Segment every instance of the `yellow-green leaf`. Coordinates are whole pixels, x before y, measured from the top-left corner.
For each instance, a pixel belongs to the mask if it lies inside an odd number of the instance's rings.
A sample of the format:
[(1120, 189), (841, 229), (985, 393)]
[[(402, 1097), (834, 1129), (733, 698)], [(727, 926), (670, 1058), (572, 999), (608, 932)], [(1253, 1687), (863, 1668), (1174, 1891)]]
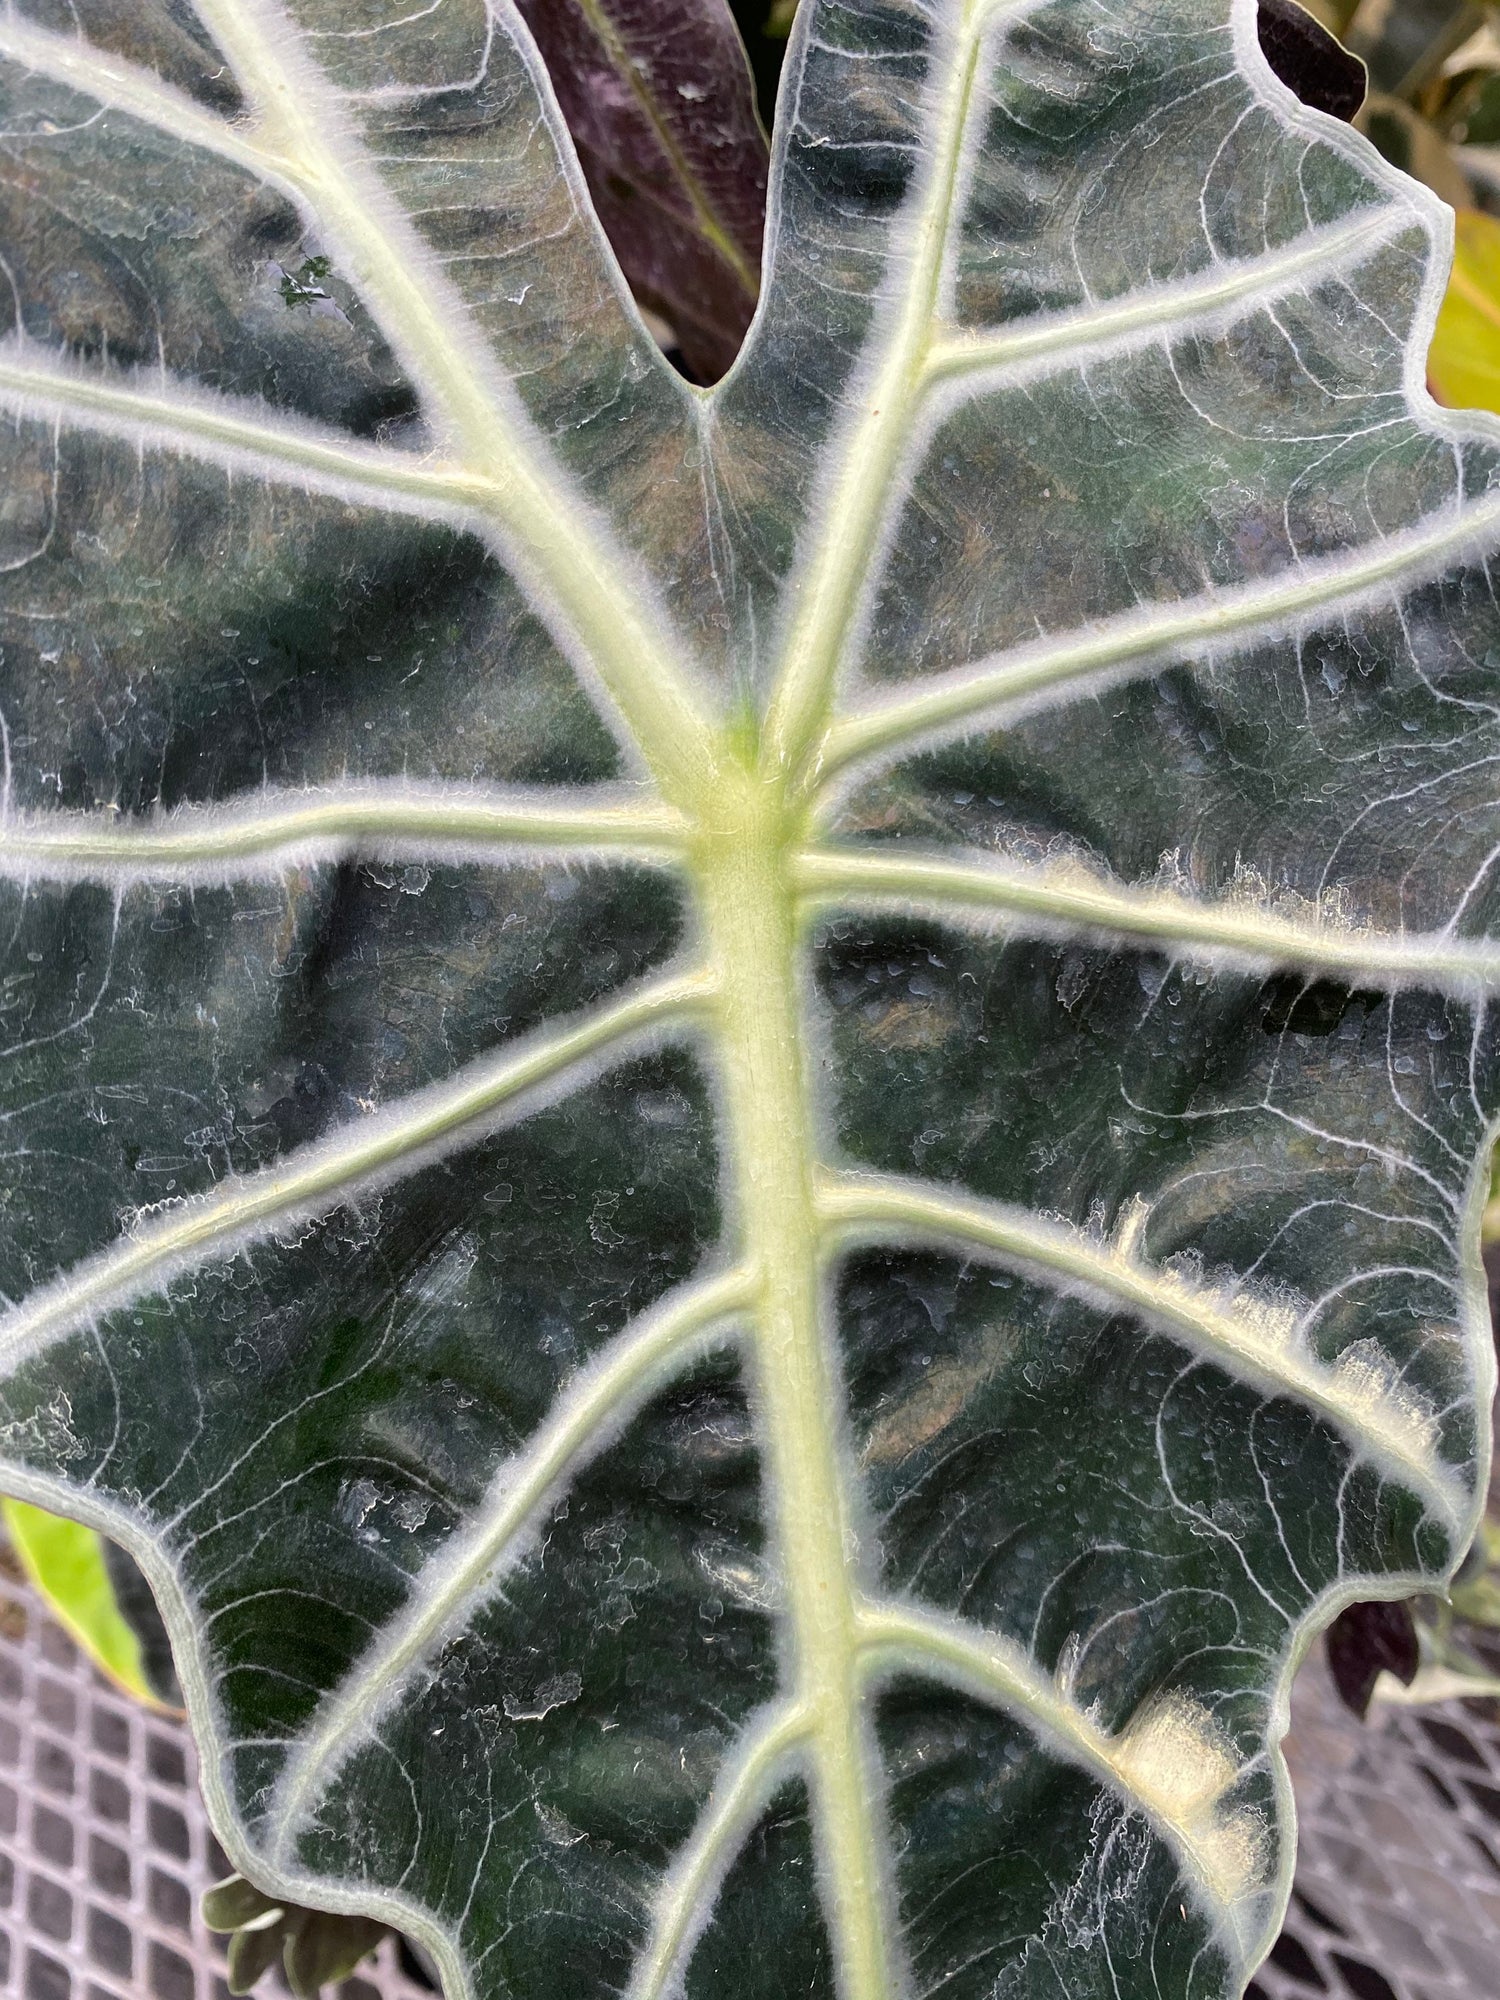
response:
[(1500, 221), (1476, 210), (1463, 210), (1456, 216), (1456, 246), (1453, 270), (1428, 356), (1428, 381), (1434, 397), (1449, 406), (1476, 407), (1500, 411)]
[(134, 1697), (156, 1708), (164, 1706), (148, 1684), (138, 1635), (121, 1613), (107, 1567), (102, 1540), (96, 1531), (19, 1500), (0, 1498), (0, 1514), (11, 1544), (28, 1575), (45, 1597), (56, 1617), (99, 1668)]

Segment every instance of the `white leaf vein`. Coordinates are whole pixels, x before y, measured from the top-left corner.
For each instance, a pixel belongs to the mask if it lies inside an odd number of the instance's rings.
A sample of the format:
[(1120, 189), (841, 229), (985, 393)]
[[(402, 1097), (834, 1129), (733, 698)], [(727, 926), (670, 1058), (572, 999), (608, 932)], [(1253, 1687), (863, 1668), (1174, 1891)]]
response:
[(1007, 1203), (973, 1197), (958, 1189), (897, 1176), (850, 1172), (824, 1174), (819, 1206), (831, 1235), (841, 1244), (861, 1240), (939, 1243), (979, 1252), (1064, 1292), (1125, 1309), (1265, 1396), (1295, 1399), (1337, 1428), (1358, 1455), (1420, 1499), (1451, 1532), (1467, 1518), (1473, 1497), (1467, 1485), (1440, 1455), (1434, 1413), (1361, 1346), (1347, 1356), (1325, 1363), (1307, 1345), (1301, 1305), (1227, 1280), (1217, 1286), (1143, 1259), (1138, 1246), (1148, 1212), (1140, 1202), (1124, 1211), (1111, 1238)]
[(639, 1410), (756, 1299), (755, 1274), (736, 1269), (682, 1284), (618, 1335), (560, 1390), (546, 1419), (524, 1448), (502, 1466), (470, 1519), (422, 1569), (402, 1612), (388, 1622), (347, 1680), (328, 1695), (282, 1770), (268, 1812), (275, 1833), (274, 1862), (291, 1860), (299, 1835), (350, 1756), (375, 1731), (383, 1714), (444, 1640), (463, 1628), (530, 1547), (529, 1535), (546, 1504), (586, 1462), (609, 1448)]
[(933, 673), (924, 685), (852, 707), (826, 731), (819, 762), (825, 782), (857, 762), (898, 757), (1071, 699), (1118, 676), (1151, 672), (1176, 659), (1191, 657), (1200, 665), (1250, 642), (1276, 640), (1367, 602), (1388, 603), (1392, 586), (1415, 587), (1453, 560), (1477, 562), (1489, 553), (1500, 518), (1500, 492), (1492, 492), (1341, 555), (1295, 562), (1269, 579), (1211, 590), (1194, 597), (1135, 607), (1097, 623), (990, 655), (977, 663)]
[(419, 784), (387, 779), (294, 790), (272, 789), (219, 806), (184, 806), (153, 817), (57, 811), (0, 817), (0, 881), (107, 881), (122, 889), (141, 883), (212, 884), (279, 876), (292, 866), (334, 862), (356, 855), (388, 861), (469, 862), (490, 865), (567, 855), (579, 859), (669, 863), (678, 859), (687, 827), (678, 813), (627, 786), (548, 788)]
[(1261, 971), (1284, 966), (1367, 984), (1410, 985), (1477, 1000), (1500, 986), (1500, 944), (1444, 932), (1389, 932), (1353, 919), (1332, 894), (1315, 903), (1289, 896), (1280, 908), (1257, 880), (1219, 897), (1195, 897), (1173, 887), (1123, 885), (1077, 858), (1030, 862), (975, 851), (940, 854), (884, 842), (862, 848), (814, 848), (797, 857), (796, 874), (811, 903), (830, 907), (899, 910), (983, 930), (999, 927), (1018, 935), (1064, 936), (1091, 935), (1160, 949), (1172, 954)]
[[(704, 878), (730, 741), (697, 677), (693, 657), (637, 563), (568, 478), (357, 132), (348, 97), (329, 85), (276, 0), (196, 0), (253, 108), (246, 119), (220, 120), (138, 68), (8, 14), (0, 23), (0, 53), (284, 190), (334, 251), (408, 370), (452, 463), (381, 449), (186, 390), (59, 368), (21, 340), (0, 348), (0, 402), (341, 496), (486, 524), (542, 621), (645, 756), (667, 803), (614, 789), (549, 795), (354, 784), (121, 823), (106, 815), (13, 815), (0, 828), (0, 878), (220, 882), (352, 852), (471, 859), (540, 852), (681, 861)], [(1121, 674), (1303, 624), (1478, 549), (1500, 520), (1495, 494), (1348, 553), (1008, 650), (832, 717), (833, 683), (858, 624), (902, 459), (933, 402), (1233, 312), (1367, 255), (1412, 221), (1395, 206), (1188, 280), (982, 335), (940, 328), (988, 29), (1026, 9), (1012, 0), (958, 0), (934, 29), (928, 137), (809, 534), (787, 596), (792, 609), (763, 733), (763, 776), (819, 767), (825, 779)], [(684, 1284), (622, 1333), (564, 1388), (533, 1439), (499, 1471), (482, 1506), (419, 1575), (409, 1599), (292, 1752), (276, 1796), (274, 1848), (284, 1862), (356, 1745), (521, 1552), (547, 1498), (674, 1373), (745, 1314), (760, 1355), (781, 1339), (786, 1380), (822, 1381), (815, 1254), (862, 1237), (954, 1244), (1138, 1317), (1268, 1396), (1296, 1396), (1453, 1529), (1469, 1515), (1469, 1496), (1436, 1447), (1435, 1418), (1381, 1365), (1318, 1360), (1285, 1302), (1150, 1265), (1139, 1253), (1144, 1211), (1128, 1211), (1112, 1238), (917, 1180), (831, 1172), (807, 1187), (768, 1144), (778, 1169), (732, 1192), (748, 1221), (771, 1219), (789, 1243), (806, 1210), (809, 1269), (775, 1277), (801, 1300), (772, 1326), (773, 1274), (735, 1269)], [(661, 1884), (630, 2000), (655, 2000), (680, 1976), (736, 1847), (801, 1754), (850, 1781), (813, 1802), (841, 1799), (880, 1817), (848, 1710), (849, 1647), (867, 1684), (914, 1668), (998, 1703), (1149, 1816), (1231, 1937), (1267, 1880), (1262, 1827), (1229, 1799), (1241, 1772), (1204, 1712), (1168, 1696), (1112, 1734), (1012, 1642), (914, 1606), (859, 1597), (849, 1562), (830, 1571), (854, 1608), (844, 1620), (782, 1613), (783, 1639), (827, 1713), (791, 1694), (747, 1723), (696, 1826)], [(108, 1309), (448, 1153), (657, 1037), (713, 1017), (749, 1131), (776, 1122), (751, 1057), (767, 1045), (756, 979), (721, 995), (708, 972), (666, 973), (203, 1197), (143, 1216), (116, 1242), (0, 1318), (0, 1369), (8, 1370)], [(1489, 991), (1497, 955), (1485, 941), (1377, 933), (1328, 911), (1202, 902), (1065, 868), (820, 847), (790, 862), (789, 895), (1128, 938), (1230, 960)], [(819, 1828), (835, 1954), (853, 2000), (881, 2000), (899, 1974), (885, 1928), (880, 1829)], [(785, 1430), (832, 1466), (830, 1513), (844, 1506), (848, 1480), (827, 1385)], [(799, 1043), (795, 966), (777, 990), (788, 1049)], [(717, 862), (721, 904), (756, 884)], [(810, 1560), (781, 1532), (788, 1573)], [(779, 975), (737, 938), (769, 988)]]
[(589, 1013), (541, 1028), (447, 1078), (295, 1151), (255, 1173), (224, 1180), (212, 1193), (149, 1212), (104, 1252), (83, 1261), (0, 1317), (0, 1372), (8, 1372), (81, 1325), (145, 1292), (162, 1290), (177, 1275), (330, 1211), (352, 1197), (439, 1160), (484, 1135), (501, 1113), (534, 1110), (558, 1092), (575, 1090), (592, 1077), (598, 1059), (617, 1062), (658, 1034), (690, 1024), (712, 999), (713, 980), (697, 970), (657, 978)]

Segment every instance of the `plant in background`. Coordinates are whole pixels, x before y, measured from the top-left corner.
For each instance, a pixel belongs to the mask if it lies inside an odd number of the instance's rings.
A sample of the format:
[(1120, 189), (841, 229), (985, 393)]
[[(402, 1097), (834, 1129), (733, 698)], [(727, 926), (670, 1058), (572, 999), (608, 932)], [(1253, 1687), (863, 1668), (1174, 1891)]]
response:
[(543, 55), (588, 184), (591, 201), (637, 299), (660, 319), (660, 329), (697, 381), (712, 382), (724, 374), (738, 350), (758, 297), (768, 158), (744, 45), (725, 0), (670, 7), (652, 0), (524, 0), (520, 10)]
[[(1494, 1370), (1476, 1252), (1497, 1099), (1495, 897), (1500, 463), (1491, 431), (1425, 401), (1422, 358), (1443, 283), (1444, 211), (1270, 72), (1249, 5), (815, 0), (794, 27), (773, 157), (764, 296), (737, 366), (709, 393), (666, 367), (610, 258), (538, 51), (508, 5), (143, 4), (5, 17), (8, 493), (1, 615), (9, 962), (0, 1456), (6, 1488), (118, 1536), (161, 1595), (219, 1836), (277, 1911), (288, 1896), (412, 1931), (456, 1993), (777, 1993), (1235, 1994), (1275, 1932), (1292, 1865), (1279, 1737), (1291, 1667), (1341, 1601), (1440, 1584), (1474, 1536)], [(636, 104), (662, 148), (644, 188), (677, 217), (700, 128)]]
[(1456, 0), (1309, 0), (1310, 10), (1364, 62), (1370, 86), (1357, 122), (1395, 165), (1422, 179), (1458, 211), (1456, 263), (1429, 357), (1429, 387), (1442, 402), (1500, 410), (1500, 94), (1500, 43), (1492, 7)]
[(265, 1973), (279, 1966), (295, 2000), (316, 2000), (324, 1986), (347, 1978), (384, 1937), (386, 1926), (369, 1918), (307, 1909), (267, 1895), (237, 1873), (214, 1885), (202, 1898), (204, 1920), (210, 1929), (227, 1935), (227, 1970), (230, 1993), (240, 1996), (251, 1991)]
[(1482, 1525), (1476, 1540), (1445, 1596), (1418, 1598), (1413, 1622), (1417, 1641), (1415, 1672), (1378, 1679), (1372, 1693), (1375, 1699), (1413, 1704), (1443, 1700), (1500, 1697), (1500, 1662), (1496, 1636), (1500, 1631), (1500, 1531), (1492, 1512)]
[(82, 1524), (16, 1500), (0, 1499), (0, 1521), (6, 1545), (74, 1640), (109, 1679), (144, 1705), (180, 1713), (180, 1694), (172, 1667), (166, 1634), (144, 1578), (126, 1553)]

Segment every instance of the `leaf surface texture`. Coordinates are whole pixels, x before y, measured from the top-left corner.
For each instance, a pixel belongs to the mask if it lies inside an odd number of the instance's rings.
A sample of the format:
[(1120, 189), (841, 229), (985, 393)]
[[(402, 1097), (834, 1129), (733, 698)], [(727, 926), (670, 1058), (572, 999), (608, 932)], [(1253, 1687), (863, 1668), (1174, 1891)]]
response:
[(137, 1554), (163, 1598), (220, 1835), (268, 1891), (403, 1925), (434, 1951), (454, 1995), (1217, 1998), (1238, 1993), (1277, 1928), (1292, 1840), (1279, 1737), (1291, 1664), (1337, 1603), (1441, 1578), (1473, 1534), (1492, 1372), (1476, 1245), (1496, 1103), (1499, 464), (1493, 430), (1437, 411), (1420, 380), (1448, 251), (1444, 210), (1271, 77), (1250, 8), (1203, 0), (812, 0), (799, 11), (777, 124), (762, 303), (741, 359), (711, 393), (673, 375), (631, 305), (531, 38), (508, 0), (81, 5), (0, 20), (7, 493), (0, 526), (6, 1172), (0, 1254), (0, 1460), (7, 1489), (105, 1528)]

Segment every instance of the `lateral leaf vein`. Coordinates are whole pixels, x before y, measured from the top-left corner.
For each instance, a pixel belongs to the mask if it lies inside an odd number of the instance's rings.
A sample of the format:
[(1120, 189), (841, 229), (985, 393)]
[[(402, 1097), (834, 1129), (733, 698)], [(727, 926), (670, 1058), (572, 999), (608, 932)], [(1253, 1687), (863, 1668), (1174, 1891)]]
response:
[(1122, 885), (1073, 858), (1028, 862), (971, 851), (955, 857), (885, 843), (858, 848), (813, 848), (797, 862), (797, 878), (814, 905), (889, 909), (926, 914), (980, 929), (1000, 925), (1021, 935), (1093, 934), (1260, 968), (1288, 965), (1342, 978), (1419, 985), (1456, 994), (1480, 995), (1500, 987), (1500, 947), (1488, 940), (1437, 933), (1391, 933), (1355, 922), (1334, 902), (1277, 908), (1257, 878), (1218, 898), (1196, 898), (1175, 887)]
[(1110, 1237), (1004, 1203), (972, 1197), (957, 1189), (894, 1176), (850, 1172), (823, 1175), (819, 1192), (820, 1211), (833, 1242), (864, 1238), (961, 1245), (1054, 1286), (1128, 1311), (1266, 1396), (1298, 1400), (1336, 1428), (1359, 1456), (1417, 1496), (1453, 1532), (1467, 1517), (1470, 1495), (1440, 1455), (1435, 1417), (1399, 1379), (1395, 1369), (1363, 1341), (1333, 1362), (1324, 1362), (1307, 1347), (1298, 1305), (1226, 1282), (1217, 1286), (1145, 1260), (1139, 1246), (1149, 1211), (1141, 1201), (1127, 1206)]
[(1125, 669), (1140, 673), (1159, 668), (1195, 644), (1209, 651), (1251, 637), (1273, 638), (1305, 624), (1318, 614), (1341, 609), (1388, 586), (1417, 580), (1444, 558), (1483, 553), (1486, 535), (1500, 525), (1500, 491), (1338, 556), (1293, 563), (1272, 579), (1137, 608), (1086, 627), (990, 655), (978, 662), (932, 674), (924, 684), (846, 710), (824, 737), (819, 766), (824, 784), (855, 763), (879, 756), (884, 762), (928, 745), (997, 725), (1007, 711), (1057, 706), (1089, 678), (1105, 679)]
[(105, 1310), (164, 1285), (173, 1274), (229, 1254), (288, 1226), (328, 1212), (355, 1194), (415, 1171), (479, 1137), (504, 1109), (540, 1103), (539, 1092), (585, 1081), (592, 1058), (618, 1059), (647, 1036), (688, 1020), (708, 1005), (713, 989), (708, 976), (697, 971), (657, 978), (591, 1013), (550, 1025), (449, 1077), (302, 1148), (252, 1174), (225, 1179), (212, 1193), (150, 1212), (104, 1252), (85, 1260), (0, 1318), (0, 1372), (6, 1372)]
[(677, 859), (687, 829), (679, 814), (629, 788), (613, 786), (542, 789), (353, 781), (301, 791), (270, 790), (223, 806), (182, 808), (150, 818), (58, 811), (0, 817), (0, 880), (105, 880), (124, 886), (142, 882), (211, 883), (276, 876), (292, 865), (337, 860), (355, 854), (389, 860), (473, 860), (492, 865), (564, 854), (588, 859), (658, 863)]
[(1239, 1773), (1233, 1751), (1207, 1712), (1184, 1695), (1168, 1693), (1147, 1704), (1115, 1735), (1075, 1701), (1062, 1680), (1045, 1674), (1015, 1642), (913, 1604), (889, 1599), (867, 1605), (860, 1617), (866, 1672), (874, 1680), (917, 1671), (1004, 1710), (1027, 1726), (1051, 1751), (1089, 1771), (1167, 1840), (1213, 1923), (1242, 1965), (1254, 1957), (1257, 1893), (1266, 1886), (1268, 1842), (1260, 1816), (1230, 1797)]
[(362, 1737), (370, 1734), (384, 1708), (445, 1638), (461, 1627), (524, 1553), (539, 1510), (586, 1461), (610, 1447), (646, 1402), (754, 1301), (755, 1274), (733, 1269), (680, 1285), (617, 1336), (565, 1386), (530, 1442), (501, 1467), (473, 1518), (425, 1565), (403, 1611), (390, 1622), (344, 1684), (325, 1698), (312, 1729), (285, 1765), (268, 1811), (278, 1841), (272, 1859), (290, 1860), (299, 1831)]

